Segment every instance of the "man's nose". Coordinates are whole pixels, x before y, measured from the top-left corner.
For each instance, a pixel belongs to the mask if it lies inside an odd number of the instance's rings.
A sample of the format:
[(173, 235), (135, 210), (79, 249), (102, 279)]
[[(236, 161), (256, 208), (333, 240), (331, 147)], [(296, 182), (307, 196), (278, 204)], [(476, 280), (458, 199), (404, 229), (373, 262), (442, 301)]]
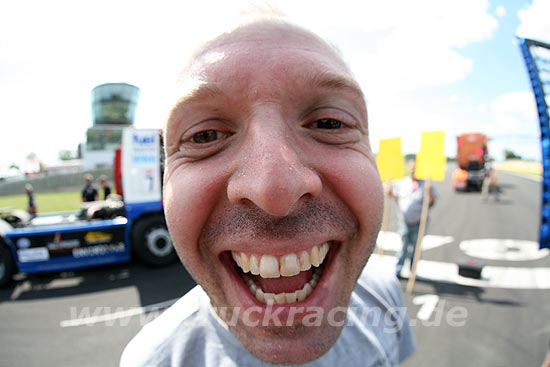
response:
[(238, 167), (229, 179), (227, 191), (229, 200), (234, 204), (255, 205), (267, 213), (274, 216), (284, 216), (292, 212), (301, 200), (306, 200), (320, 194), (322, 187), (321, 178), (315, 170), (308, 166), (304, 158), (307, 154), (301, 154), (292, 143), (285, 132), (266, 129), (255, 133), (253, 137), (247, 140), (247, 144), (240, 154)]

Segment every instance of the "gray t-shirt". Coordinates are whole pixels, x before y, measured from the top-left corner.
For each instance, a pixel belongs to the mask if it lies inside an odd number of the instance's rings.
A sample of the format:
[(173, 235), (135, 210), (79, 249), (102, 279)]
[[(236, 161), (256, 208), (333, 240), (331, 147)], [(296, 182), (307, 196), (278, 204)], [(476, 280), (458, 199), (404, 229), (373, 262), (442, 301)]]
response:
[[(212, 308), (208, 297), (201, 287), (197, 286), (179, 300), (159, 317), (144, 327), (125, 348), (120, 361), (120, 367), (155, 366), (228, 366), (249, 367), (270, 365), (251, 355), (215, 313)], [(399, 284), (393, 274), (374, 273), (364, 270), (351, 297), (346, 323), (335, 345), (324, 356), (306, 365), (311, 366), (364, 366), (368, 367), (395, 366), (413, 353), (416, 347), (402, 300)]]

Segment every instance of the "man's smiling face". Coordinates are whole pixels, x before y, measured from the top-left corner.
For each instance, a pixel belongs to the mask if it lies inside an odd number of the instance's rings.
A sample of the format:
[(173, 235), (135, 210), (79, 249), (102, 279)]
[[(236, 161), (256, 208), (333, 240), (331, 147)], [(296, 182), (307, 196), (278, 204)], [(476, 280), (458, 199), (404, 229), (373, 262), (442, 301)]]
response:
[[(164, 187), (164, 199), (167, 222), (177, 251), (186, 268), (207, 293), (216, 308), (227, 307), (228, 317), (236, 314), (237, 322), (230, 328), (248, 350), (262, 360), (274, 363), (305, 363), (320, 357), (334, 344), (342, 328), (341, 323), (327, 321), (327, 314), (338, 307), (347, 308), (352, 290), (371, 252), (380, 226), (382, 197), (380, 181), (368, 140), (367, 113), (362, 93), (339, 55), (323, 41), (309, 32), (279, 21), (263, 21), (243, 26), (208, 43), (183, 70), (181, 83), (186, 89), (172, 110), (166, 128), (166, 165)], [(304, 322), (309, 310), (322, 310), (324, 316), (320, 325), (310, 326)], [(263, 318), (270, 313), (275, 313), (281, 324)], [(345, 312), (334, 314), (333, 321), (342, 321)]]

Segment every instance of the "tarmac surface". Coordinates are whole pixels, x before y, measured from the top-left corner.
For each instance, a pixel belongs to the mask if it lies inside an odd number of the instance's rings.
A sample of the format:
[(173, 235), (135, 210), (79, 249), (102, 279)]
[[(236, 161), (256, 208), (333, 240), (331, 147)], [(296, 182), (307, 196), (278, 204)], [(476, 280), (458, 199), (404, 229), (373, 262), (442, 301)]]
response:
[[(440, 197), (430, 216), (430, 221), (413, 292), (403, 295), (418, 346), (416, 354), (404, 362), (405, 367), (428, 366), (539, 366), (544, 359), (550, 339), (550, 286), (549, 281), (550, 257), (547, 251), (532, 249), (538, 238), (541, 182), (499, 171), (500, 194), (498, 200), (492, 195), (487, 202), (482, 202), (478, 192), (454, 193), (449, 178), (444, 182), (436, 182)], [(135, 262), (91, 269), (39, 275), (19, 275), (13, 287), (0, 290), (0, 366), (117, 366), (123, 348), (142, 326), (155, 317), (167, 306), (194, 286), (194, 282), (180, 264), (158, 269), (149, 268)], [(394, 205), (388, 231), (378, 239), (384, 254), (376, 252), (367, 265), (391, 272), (396, 252), (399, 248)], [(457, 263), (471, 257), (485, 263), (481, 280), (459, 277)], [(408, 279), (401, 279), (404, 293)]]

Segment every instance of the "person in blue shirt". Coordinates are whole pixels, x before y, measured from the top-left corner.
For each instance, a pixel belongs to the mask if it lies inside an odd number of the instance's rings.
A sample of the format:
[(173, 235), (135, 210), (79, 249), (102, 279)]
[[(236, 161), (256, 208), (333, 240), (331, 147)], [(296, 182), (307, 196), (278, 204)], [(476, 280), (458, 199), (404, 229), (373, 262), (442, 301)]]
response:
[(438, 193), (435, 187), (423, 180), (419, 180), (415, 177), (416, 161), (410, 159), (409, 164), (410, 175), (397, 182), (395, 189), (388, 185), (385, 193), (398, 202), (399, 214), (399, 230), (402, 240), (402, 246), (401, 251), (397, 254), (398, 260), (396, 266), (396, 276), (400, 276), (406, 259), (410, 260), (410, 266), (411, 270), (415, 252), (419, 230), (424, 197), (426, 190), (430, 190), (429, 205), (430, 208), (434, 205), (438, 197)]

